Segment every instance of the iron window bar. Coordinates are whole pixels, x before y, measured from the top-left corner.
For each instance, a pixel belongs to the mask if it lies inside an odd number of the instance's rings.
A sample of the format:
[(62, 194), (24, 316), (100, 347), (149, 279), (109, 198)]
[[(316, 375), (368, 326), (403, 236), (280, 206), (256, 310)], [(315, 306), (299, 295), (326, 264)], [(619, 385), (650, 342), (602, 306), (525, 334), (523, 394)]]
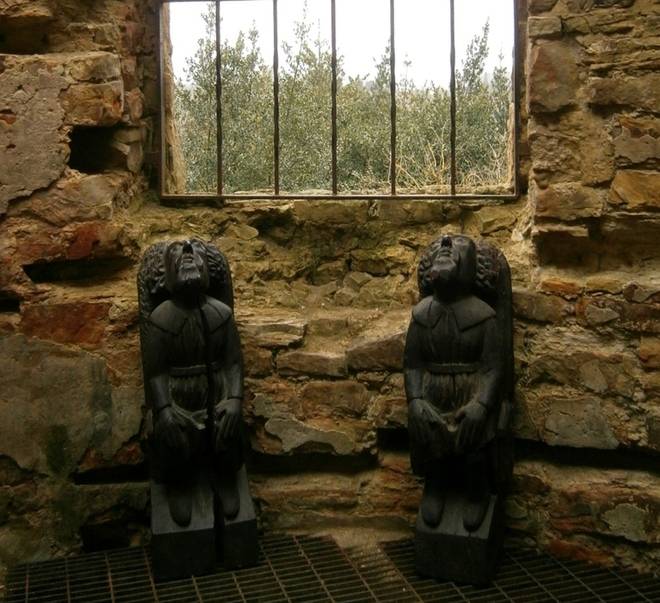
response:
[(519, 151), (520, 121), (520, 62), (518, 54), (520, 45), (519, 4), (517, 0), (513, 0), (514, 29), (512, 79), (513, 113), (513, 136), (511, 153), (513, 165), (512, 193), (457, 192), (456, 129), (456, 113), (455, 0), (449, 0), (450, 18), (450, 193), (417, 193), (397, 192), (396, 152), (397, 144), (395, 17), (395, 0), (389, 0), (390, 130), (390, 193), (358, 192), (338, 193), (337, 160), (338, 135), (337, 130), (337, 77), (336, 0), (330, 0), (331, 44), (331, 193), (280, 192), (280, 117), (278, 0), (272, 0), (273, 38), (273, 193), (225, 193), (223, 176), (222, 113), (221, 6), (223, 2), (247, 2), (256, 0), (215, 0), (216, 93), (216, 141), (217, 189), (215, 193), (167, 193), (164, 189), (164, 178), (166, 148), (163, 133), (166, 116), (164, 100), (165, 84), (162, 45), (164, 35), (162, 7), (166, 4), (197, 2), (201, 0), (159, 0), (158, 19), (159, 42), (158, 51), (160, 106), (160, 125), (157, 138), (160, 149), (158, 156), (158, 184), (161, 201), (167, 204), (222, 204), (226, 201), (281, 200), (403, 200), (514, 201), (520, 196)]

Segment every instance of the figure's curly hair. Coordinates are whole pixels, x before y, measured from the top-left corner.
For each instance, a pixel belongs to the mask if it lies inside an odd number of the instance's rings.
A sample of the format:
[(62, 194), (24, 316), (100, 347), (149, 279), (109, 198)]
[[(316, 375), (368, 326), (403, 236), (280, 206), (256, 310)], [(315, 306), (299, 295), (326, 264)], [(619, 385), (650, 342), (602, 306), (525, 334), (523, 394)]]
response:
[(479, 240), (476, 244), (477, 258), (477, 267), (475, 285), (477, 294), (481, 297), (485, 296), (488, 297), (495, 295), (502, 266), (506, 261), (501, 251), (491, 244), (483, 240)]
[(233, 286), (230, 268), (227, 260), (223, 253), (213, 244), (201, 242), (205, 247), (207, 259), (210, 284), (208, 292), (209, 295), (218, 299), (233, 308), (234, 304), (233, 293)]
[[(503, 256), (501, 252), (491, 244), (483, 240), (478, 240), (476, 244), (476, 277), (474, 285), (476, 294), (480, 297), (489, 298), (496, 294), (496, 289)], [(433, 283), (429, 276), (437, 251), (441, 248), (442, 234), (424, 250), (418, 265), (418, 287), (421, 299), (433, 293)]]
[(430, 278), (429, 274), (435, 257), (436, 252), (440, 249), (441, 245), (442, 236), (440, 236), (425, 249), (420, 259), (418, 266), (418, 287), (421, 299), (433, 293), (433, 283)]
[[(140, 315), (141, 319), (146, 319), (157, 306), (172, 296), (166, 287), (165, 276), (165, 253), (171, 242), (159, 242), (149, 247), (145, 252), (138, 272), (137, 281)], [(209, 288), (207, 292), (210, 296), (217, 298), (233, 308), (233, 288), (230, 269), (226, 258), (215, 245), (195, 239), (192, 241), (199, 244), (204, 248), (207, 260), (209, 276)]]

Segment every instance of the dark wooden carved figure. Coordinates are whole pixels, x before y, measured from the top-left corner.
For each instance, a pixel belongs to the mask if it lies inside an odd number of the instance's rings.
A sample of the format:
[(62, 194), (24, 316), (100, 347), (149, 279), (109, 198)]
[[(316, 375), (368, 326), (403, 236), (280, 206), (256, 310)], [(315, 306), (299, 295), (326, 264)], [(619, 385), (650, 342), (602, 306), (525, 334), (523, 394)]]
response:
[(154, 570), (157, 576), (166, 579), (213, 570), (216, 547), (229, 567), (256, 562), (256, 524), (244, 467), (245, 441), (242, 422), (243, 366), (240, 342), (233, 314), (233, 293), (230, 272), (226, 259), (215, 247), (197, 240), (155, 244), (145, 253), (138, 276), (145, 397), (152, 416), (151, 456), (152, 478), (152, 541)]
[(416, 565), (420, 573), (440, 578), (473, 583), (486, 583), (492, 579), (496, 566), (502, 531), (501, 495), (511, 471), (512, 459), (508, 432), (512, 393), (513, 370), (511, 289), (509, 267), (502, 253), (488, 243), (476, 243), (464, 235), (444, 235), (431, 244), (421, 259), (418, 274), (421, 301), (414, 307), (405, 345), (404, 370), (413, 471), (425, 480), (416, 533)]

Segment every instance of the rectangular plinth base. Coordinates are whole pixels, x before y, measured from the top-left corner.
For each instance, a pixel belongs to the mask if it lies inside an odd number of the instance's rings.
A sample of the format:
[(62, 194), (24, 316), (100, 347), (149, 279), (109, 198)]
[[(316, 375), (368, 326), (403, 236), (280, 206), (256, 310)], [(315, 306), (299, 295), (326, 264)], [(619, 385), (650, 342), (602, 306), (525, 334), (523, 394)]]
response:
[(239, 514), (231, 520), (223, 516), (221, 509), (217, 510), (218, 526), (218, 548), (224, 567), (228, 569), (234, 569), (256, 565), (258, 561), (258, 544), (257, 523), (254, 505), (249, 491), (249, 487), (245, 465), (240, 470), (237, 477), (240, 502)]
[(502, 547), (503, 523), (501, 504), (495, 494), (491, 496), (488, 511), (479, 529), (474, 532), (469, 532), (464, 528), (462, 511), (464, 503), (462, 497), (455, 493), (448, 493), (440, 523), (435, 529), (427, 526), (418, 512), (415, 536), (415, 560), (416, 570), (420, 575), (467, 584), (485, 585), (491, 582), (495, 575)]
[(152, 480), (151, 485), (151, 494), (152, 566), (155, 579), (159, 581), (170, 580), (209, 573), (216, 569), (216, 551), (213, 500), (213, 491), (208, 480), (201, 474), (191, 489), (192, 503), (192, 514), (190, 524), (184, 527), (178, 525), (171, 517), (165, 486)]

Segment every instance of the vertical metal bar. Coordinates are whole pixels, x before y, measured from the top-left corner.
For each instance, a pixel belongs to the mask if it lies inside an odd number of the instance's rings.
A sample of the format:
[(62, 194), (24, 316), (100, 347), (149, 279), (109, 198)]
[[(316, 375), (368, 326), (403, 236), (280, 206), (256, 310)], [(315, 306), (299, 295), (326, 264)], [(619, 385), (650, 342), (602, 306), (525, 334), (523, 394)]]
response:
[(455, 58), (455, 19), (454, 0), (450, 0), (450, 101), (450, 177), (451, 195), (456, 195), (456, 189), (457, 171), (456, 168), (456, 95)]
[(198, 603), (203, 603), (203, 598), (198, 586), (195, 576), (193, 575), (191, 578), (196, 597), (197, 597)]
[(164, 71), (163, 52), (162, 47), (164, 38), (163, 35), (163, 16), (162, 16), (164, 5), (160, 2), (157, 13), (159, 37), (157, 47), (158, 75), (159, 103), (160, 113), (158, 120), (159, 125), (157, 134), (158, 150), (158, 186), (159, 196), (169, 191), (164, 191), (164, 184), (165, 180), (164, 175), (165, 163), (165, 138), (164, 134), (165, 124), (164, 80)]
[(247, 603), (247, 600), (244, 595), (235, 572), (231, 572), (231, 575), (233, 579), (234, 584), (239, 595), (241, 600), (241, 603)]
[(65, 558), (64, 562), (65, 572), (65, 579), (66, 591), (67, 603), (71, 603), (71, 587), (70, 580), (68, 563), (68, 559)]
[(332, 164), (331, 168), (332, 178), (332, 192), (335, 196), (338, 190), (337, 183), (337, 59), (336, 36), (336, 0), (331, 0), (331, 50), (332, 54), (331, 63), (332, 74), (331, 91), (332, 100), (331, 117), (331, 126)]
[(274, 116), (274, 138), (273, 142), (274, 160), (274, 175), (274, 189), (275, 195), (279, 195), (280, 185), (280, 122), (279, 89), (279, 52), (278, 29), (278, 5), (277, 0), (273, 0), (273, 78)]
[(396, 195), (396, 100), (396, 82), (395, 59), (395, 36), (394, 13), (394, 0), (390, 0), (390, 121), (391, 125), (390, 148), (390, 170), (391, 186), (390, 191), (392, 195)]
[(112, 577), (112, 573), (108, 555), (105, 552), (103, 556), (104, 557), (106, 568), (106, 575), (107, 575), (109, 594), (110, 592), (111, 603), (116, 603), (115, 597), (114, 588)]
[(155, 603), (158, 603), (159, 600), (154, 578), (152, 573), (151, 564), (145, 547), (142, 550), (146, 569), (150, 584), (152, 596)]
[(30, 564), (27, 564), (26, 568), (25, 585), (25, 592), (24, 603), (28, 603), (30, 594)]
[(215, 15), (215, 26), (216, 64), (216, 85), (215, 89), (216, 101), (216, 143), (217, 165), (217, 194), (222, 196), (224, 187), (223, 176), (222, 112), (222, 94), (221, 65), (221, 23), (220, 0), (216, 0)]
[(523, 46), (520, 42), (519, 5), (519, 0), (513, 0), (514, 17), (514, 39), (513, 62), (513, 70), (512, 77), (514, 113), (513, 136), (513, 157), (514, 183), (514, 195), (518, 196), (520, 193), (520, 171), (519, 167), (520, 159), (520, 146), (521, 126), (520, 119), (521, 73), (523, 62), (523, 57), (518, 55), (523, 52)]

